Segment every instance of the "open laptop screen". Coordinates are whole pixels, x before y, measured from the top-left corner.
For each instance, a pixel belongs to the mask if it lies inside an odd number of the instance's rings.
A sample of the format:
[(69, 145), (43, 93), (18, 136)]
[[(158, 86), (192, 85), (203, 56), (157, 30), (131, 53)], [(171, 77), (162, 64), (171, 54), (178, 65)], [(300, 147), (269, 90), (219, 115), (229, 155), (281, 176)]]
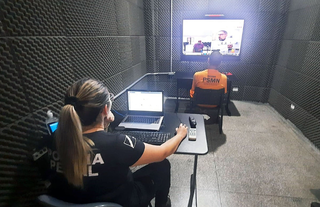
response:
[(148, 112), (158, 112), (162, 113), (163, 111), (163, 92), (161, 91), (128, 91), (127, 95), (128, 97), (128, 110), (129, 112), (133, 111)]

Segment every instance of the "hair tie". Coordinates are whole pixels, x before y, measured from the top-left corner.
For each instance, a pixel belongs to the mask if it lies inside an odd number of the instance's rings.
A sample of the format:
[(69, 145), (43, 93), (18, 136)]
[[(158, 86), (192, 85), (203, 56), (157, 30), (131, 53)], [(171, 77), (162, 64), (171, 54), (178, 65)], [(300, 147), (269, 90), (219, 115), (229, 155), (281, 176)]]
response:
[(69, 104), (75, 107), (75, 108), (79, 106), (79, 101), (77, 97), (71, 96), (73, 97), (66, 97), (65, 100), (65, 105)]

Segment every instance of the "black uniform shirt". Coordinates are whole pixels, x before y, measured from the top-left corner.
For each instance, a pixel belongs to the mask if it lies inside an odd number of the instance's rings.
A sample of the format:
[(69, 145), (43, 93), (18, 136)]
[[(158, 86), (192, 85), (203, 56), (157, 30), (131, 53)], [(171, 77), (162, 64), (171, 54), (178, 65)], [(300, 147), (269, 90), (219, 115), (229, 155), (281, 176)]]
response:
[[(93, 155), (88, 157), (88, 174), (84, 178), (84, 185), (82, 189), (69, 184), (62, 173), (63, 169), (61, 167), (60, 160), (55, 149), (49, 150), (50, 167), (52, 174), (50, 178), (52, 184), (49, 189), (50, 194), (63, 200), (76, 203), (92, 202), (96, 197), (116, 192), (118, 193), (128, 194), (133, 188), (132, 174), (129, 167), (139, 160), (144, 151), (144, 144), (133, 137), (121, 134), (114, 134), (103, 131), (99, 131), (83, 135), (90, 139), (94, 142), (95, 146), (92, 147)], [(125, 191), (121, 190), (118, 189), (125, 189)]]

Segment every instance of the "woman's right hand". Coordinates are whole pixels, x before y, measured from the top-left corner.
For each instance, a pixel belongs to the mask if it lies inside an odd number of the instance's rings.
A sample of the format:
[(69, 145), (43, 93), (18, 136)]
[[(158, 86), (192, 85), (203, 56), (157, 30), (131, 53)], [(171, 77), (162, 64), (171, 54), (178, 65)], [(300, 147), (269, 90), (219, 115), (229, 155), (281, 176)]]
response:
[(182, 138), (186, 137), (188, 128), (186, 125), (181, 123), (177, 129), (176, 127), (176, 135), (181, 137)]
[(161, 145), (160, 146), (152, 145), (145, 143), (145, 149), (142, 155), (138, 161), (132, 166), (134, 166), (152, 163), (155, 162), (159, 162), (163, 160), (170, 155), (174, 153), (177, 149), (182, 140), (186, 137), (188, 129), (188, 127), (184, 124), (180, 124), (178, 128), (176, 128), (176, 135), (171, 139), (170, 139)]

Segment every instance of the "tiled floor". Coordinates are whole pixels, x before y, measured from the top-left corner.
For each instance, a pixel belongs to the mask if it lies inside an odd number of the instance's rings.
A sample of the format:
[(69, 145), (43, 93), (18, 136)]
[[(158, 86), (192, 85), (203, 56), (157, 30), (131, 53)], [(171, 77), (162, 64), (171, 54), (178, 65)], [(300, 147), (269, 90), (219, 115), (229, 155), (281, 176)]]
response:
[[(320, 200), (320, 152), (292, 125), (267, 104), (251, 102), (233, 101), (242, 116), (224, 116), (223, 129), (223, 135), (219, 134), (217, 124), (206, 124), (206, 130), (209, 149), (208, 155), (199, 156), (197, 173), (198, 207), (271, 207), (275, 206), (284, 207), (298, 206), (305, 207), (310, 207), (311, 202)], [(170, 193), (173, 207), (180, 207), (187, 206), (190, 189), (189, 183), (193, 165), (193, 156), (175, 154), (169, 157), (172, 167), (172, 173)]]

